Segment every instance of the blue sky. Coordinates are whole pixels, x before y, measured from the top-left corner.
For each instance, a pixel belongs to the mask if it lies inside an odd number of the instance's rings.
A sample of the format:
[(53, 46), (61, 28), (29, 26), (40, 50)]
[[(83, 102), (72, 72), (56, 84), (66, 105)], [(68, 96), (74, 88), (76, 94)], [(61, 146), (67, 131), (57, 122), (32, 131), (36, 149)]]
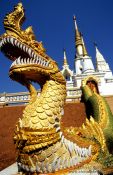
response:
[[(113, 72), (113, 0), (30, 0), (22, 0), (23, 5), (25, 9), (26, 19), (25, 24), (24, 22), (23, 29), (24, 29), (30, 25), (32, 25), (37, 39), (38, 41), (42, 41), (46, 49), (48, 54), (58, 62), (60, 68), (62, 68), (63, 60), (63, 48), (66, 48), (67, 57), (71, 69), (74, 69), (74, 57), (75, 53), (74, 36), (74, 31), (73, 16), (74, 14), (77, 18), (78, 27), (83, 34), (85, 42), (89, 55), (92, 56), (93, 61), (95, 64), (95, 49), (93, 45), (94, 40), (97, 44), (99, 49), (104, 56), (106, 60), (109, 64)], [(26, 88), (18, 83), (11, 80), (8, 76), (9, 68), (11, 63), (0, 51), (0, 93), (7, 92), (15, 92), (26, 91)], [(14, 5), (15, 5), (20, 1), (16, 0), (0, 0), (0, 34), (4, 34), (3, 20), (6, 13), (12, 11)]]

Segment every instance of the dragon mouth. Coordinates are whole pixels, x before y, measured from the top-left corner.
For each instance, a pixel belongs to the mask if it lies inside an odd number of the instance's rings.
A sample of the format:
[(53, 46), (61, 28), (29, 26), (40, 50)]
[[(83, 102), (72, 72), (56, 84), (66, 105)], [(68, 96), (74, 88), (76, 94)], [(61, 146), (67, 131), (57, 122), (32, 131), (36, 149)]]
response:
[(10, 70), (11, 70), (15, 67), (20, 66), (20, 67), (22, 66), (34, 64), (40, 67), (46, 67), (44, 68), (49, 69), (51, 68), (51, 64), (50, 66), (49, 61), (44, 58), (36, 53), (32, 48), (27, 45), (23, 43), (17, 39), (11, 36), (9, 36), (2, 38), (2, 40), (0, 42), (1, 51), (11, 60), (14, 62), (11, 65)]

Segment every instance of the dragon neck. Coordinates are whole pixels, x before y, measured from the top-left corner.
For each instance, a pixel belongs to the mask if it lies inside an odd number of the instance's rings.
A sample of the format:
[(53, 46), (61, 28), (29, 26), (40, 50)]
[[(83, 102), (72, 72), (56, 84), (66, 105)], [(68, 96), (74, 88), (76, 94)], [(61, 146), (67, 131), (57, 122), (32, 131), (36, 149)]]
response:
[(37, 95), (36, 91), (32, 85), (27, 85), (28, 89), (29, 89), (31, 94), (31, 98), (30, 102), (27, 106), (24, 111), (22, 122), (23, 123), (23, 127), (34, 128), (32, 129), (50, 128), (54, 128), (52, 127), (58, 128), (59, 126), (61, 117), (63, 113), (63, 106), (65, 101), (66, 95), (66, 89), (65, 85), (52, 80), (49, 80), (43, 85), (42, 90), (40, 96), (37, 97)]

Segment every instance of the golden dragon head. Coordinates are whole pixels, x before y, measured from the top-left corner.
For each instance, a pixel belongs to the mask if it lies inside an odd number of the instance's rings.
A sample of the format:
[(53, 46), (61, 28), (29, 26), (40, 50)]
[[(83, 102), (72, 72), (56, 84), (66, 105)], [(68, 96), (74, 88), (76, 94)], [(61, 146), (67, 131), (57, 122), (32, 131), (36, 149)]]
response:
[(22, 4), (23, 3), (18, 3), (18, 5), (14, 7), (14, 11), (5, 16), (4, 23), (4, 27), (6, 31), (0, 38), (0, 44), (1, 50), (7, 57), (13, 61), (13, 62), (10, 68), (9, 74), (11, 78), (23, 84), (27, 81), (32, 81), (40, 83), (41, 87), (45, 82), (45, 81), (51, 79), (57, 81), (61, 83), (65, 83), (65, 81), (57, 66), (56, 62), (51, 59), (45, 52), (45, 50), (42, 44), (42, 42), (39, 42), (35, 40), (35, 36), (34, 34), (31, 26), (24, 30), (21, 29), (22, 23), (23, 23), (25, 18), (24, 14), (24, 10)]

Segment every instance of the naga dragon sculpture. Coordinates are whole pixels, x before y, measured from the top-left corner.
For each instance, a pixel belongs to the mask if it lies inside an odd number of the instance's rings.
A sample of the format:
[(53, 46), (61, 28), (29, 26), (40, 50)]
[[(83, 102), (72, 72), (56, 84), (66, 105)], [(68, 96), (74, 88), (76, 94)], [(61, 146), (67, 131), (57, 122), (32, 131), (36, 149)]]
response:
[[(28, 88), (31, 94), (31, 98), (29, 103), (24, 110), (22, 119), (20, 119), (16, 127), (14, 135), (14, 141), (17, 151), (17, 161), (19, 169), (23, 174), (32, 175), (43, 173), (52, 174), (74, 174), (78, 170), (82, 170), (86, 169), (91, 170), (99, 170), (105, 173), (113, 171), (113, 158), (111, 150), (113, 143), (113, 117), (109, 107), (103, 97), (100, 96), (97, 91), (92, 90), (87, 84), (86, 78), (82, 83), (82, 89), (85, 103), (90, 105), (92, 110), (91, 115), (81, 127), (75, 128), (62, 128), (60, 123), (63, 112), (63, 107), (66, 96), (66, 82), (55, 61), (47, 55), (41, 42), (37, 42), (31, 27), (29, 27), (25, 30), (20, 29), (24, 19), (24, 10), (22, 5), (20, 2), (14, 9), (14, 11), (5, 16), (4, 25), (6, 32), (0, 38), (0, 44), (1, 50), (7, 57), (13, 61), (9, 73), (10, 78), (19, 82)], [(37, 97), (37, 92), (32, 83), (32, 81), (39, 83), (41, 87), (41, 93), (39, 97)]]

